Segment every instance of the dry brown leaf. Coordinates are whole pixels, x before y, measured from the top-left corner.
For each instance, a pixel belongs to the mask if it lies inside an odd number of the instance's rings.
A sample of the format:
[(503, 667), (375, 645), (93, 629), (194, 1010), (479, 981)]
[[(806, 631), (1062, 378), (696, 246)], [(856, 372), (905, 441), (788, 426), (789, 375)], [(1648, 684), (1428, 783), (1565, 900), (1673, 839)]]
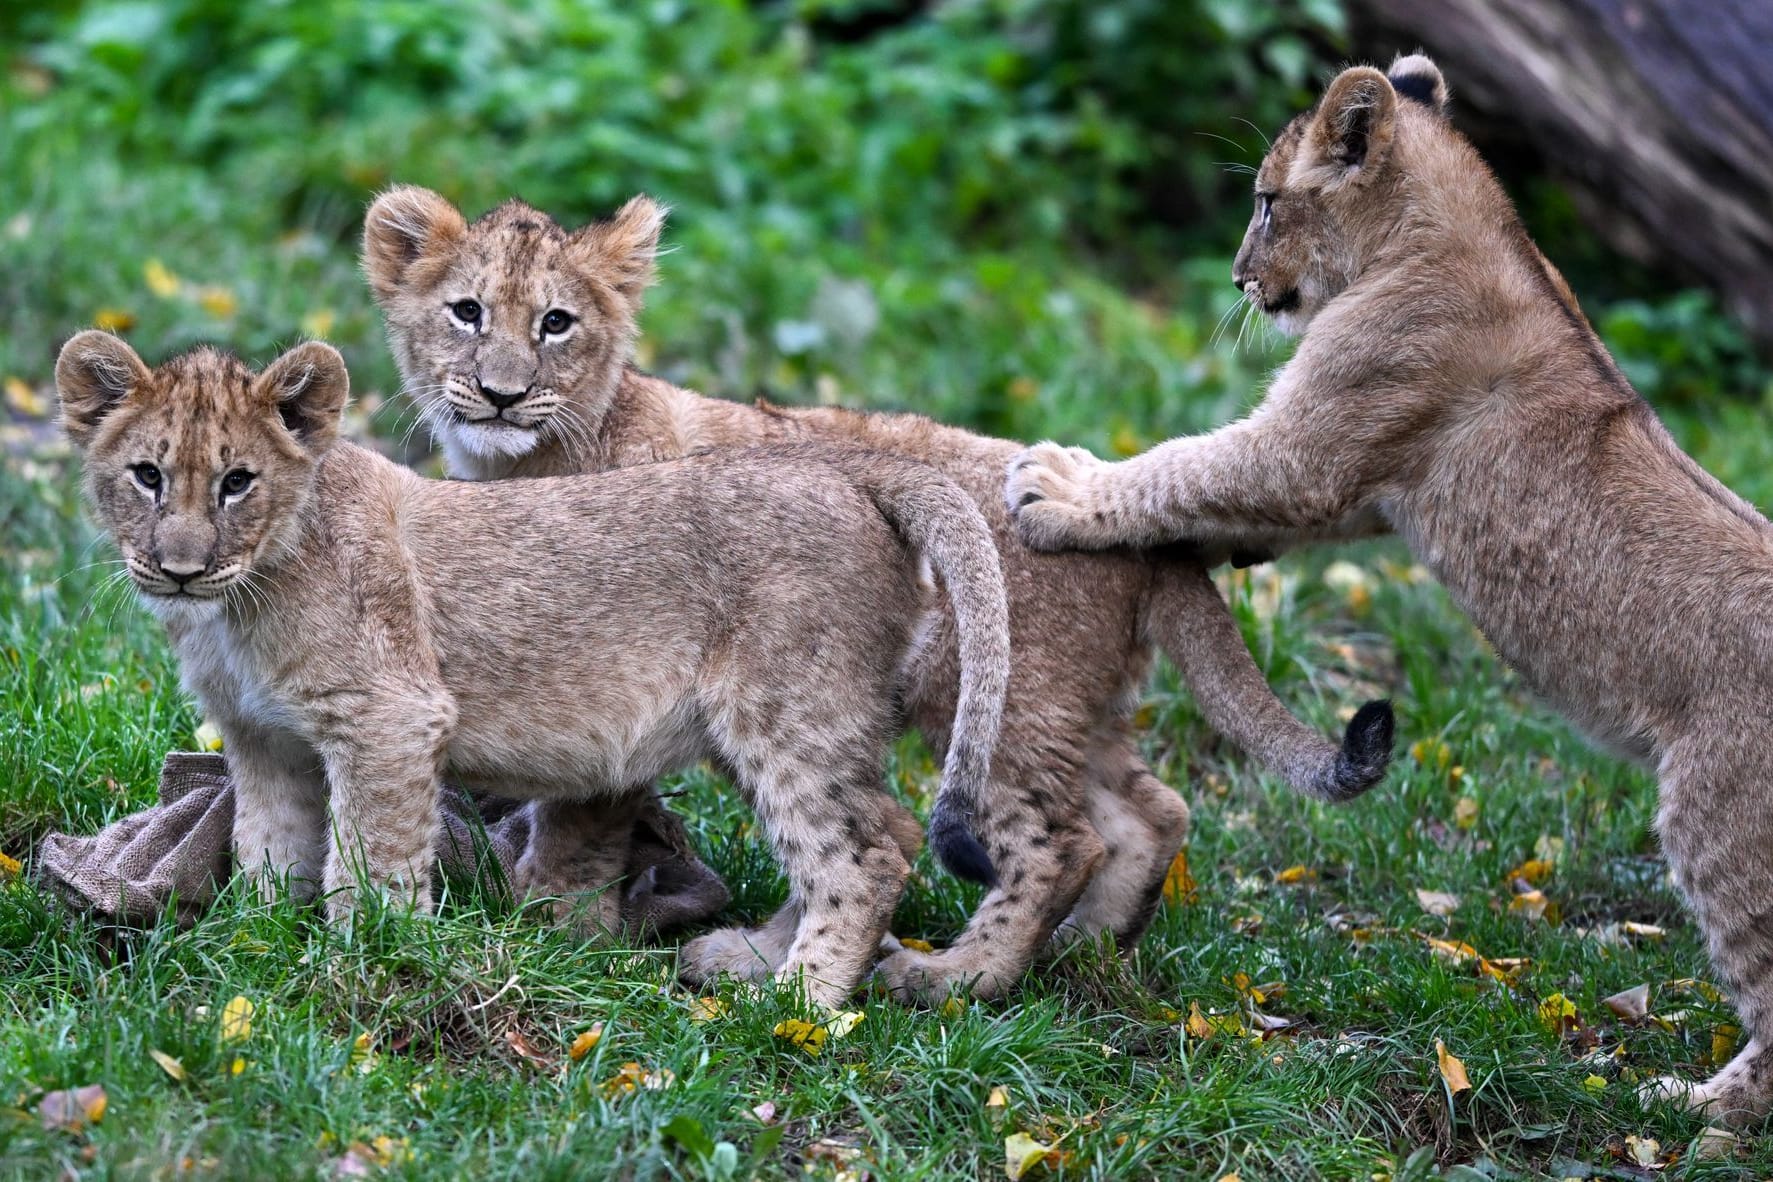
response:
[(751, 1115), (761, 1124), (768, 1126), (775, 1122), (777, 1115), (777, 1105), (772, 1101), (765, 1101), (751, 1108)]
[(1625, 1155), (1628, 1160), (1639, 1166), (1649, 1168), (1659, 1168), (1663, 1164), (1661, 1147), (1657, 1139), (1627, 1135), (1625, 1139)]
[(1642, 984), (1633, 988), (1619, 992), (1602, 999), (1602, 1004), (1618, 1017), (1627, 1021), (1636, 1022), (1642, 1021), (1648, 1015), (1649, 984)]
[(1437, 1039), (1435, 1045), (1440, 1075), (1451, 1094), (1456, 1095), (1472, 1087), (1465, 1067), (1462, 1061), (1450, 1053), (1442, 1040)]
[(539, 1067), (548, 1068), (554, 1066), (554, 1060), (536, 1049), (518, 1029), (512, 1028), (505, 1033), (505, 1042), (510, 1049), (522, 1058)]
[(93, 1084), (73, 1089), (52, 1091), (44, 1095), (38, 1105), (38, 1116), (43, 1128), (49, 1131), (79, 1132), (88, 1125), (98, 1123), (103, 1117), (108, 1107), (108, 1097), (102, 1084)]
[(1198, 887), (1190, 872), (1187, 849), (1183, 849), (1176, 854), (1166, 874), (1163, 886), (1163, 896), (1170, 905), (1179, 906), (1192, 904), (1198, 900)]

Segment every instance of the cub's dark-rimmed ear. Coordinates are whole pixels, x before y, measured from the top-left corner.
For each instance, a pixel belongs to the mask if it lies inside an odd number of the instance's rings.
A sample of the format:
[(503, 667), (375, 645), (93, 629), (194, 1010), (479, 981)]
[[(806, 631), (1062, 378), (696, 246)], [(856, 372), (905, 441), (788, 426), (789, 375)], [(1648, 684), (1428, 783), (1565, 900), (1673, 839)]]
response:
[(258, 396), (275, 407), (283, 423), (308, 453), (318, 456), (333, 444), (338, 434), (340, 418), (349, 395), (349, 377), (343, 358), (335, 348), (320, 342), (308, 342), (292, 348), (270, 365), (253, 383)]
[(100, 330), (86, 330), (69, 339), (61, 349), (54, 372), (64, 434), (78, 447), (84, 449), (94, 436), (103, 419), (151, 376), (149, 369), (129, 345), (114, 335)]
[(416, 265), (446, 261), (466, 235), (467, 223), (460, 211), (444, 197), (424, 187), (398, 184), (383, 193), (373, 202), (365, 216), (362, 265), (376, 298), (382, 302), (392, 297), (409, 281)]
[(582, 264), (594, 270), (625, 299), (635, 304), (654, 279), (656, 260), (669, 207), (644, 194), (631, 198), (611, 218), (585, 226), (571, 236), (572, 244)]
[(1450, 91), (1441, 70), (1429, 57), (1421, 53), (1397, 56), (1387, 71), (1387, 77), (1399, 96), (1419, 103), (1441, 115), (1446, 115), (1450, 101)]
[(1387, 161), (1395, 132), (1397, 94), (1388, 78), (1375, 68), (1362, 66), (1344, 70), (1328, 87), (1307, 130), (1308, 163), (1319, 184), (1326, 188), (1359, 182), (1379, 171)]

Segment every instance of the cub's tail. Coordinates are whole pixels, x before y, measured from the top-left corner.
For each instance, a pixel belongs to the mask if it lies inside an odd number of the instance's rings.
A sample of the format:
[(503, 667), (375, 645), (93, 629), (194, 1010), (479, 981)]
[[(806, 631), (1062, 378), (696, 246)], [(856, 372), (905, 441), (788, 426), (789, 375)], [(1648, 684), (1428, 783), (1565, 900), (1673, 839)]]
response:
[(978, 506), (962, 489), (934, 469), (908, 458), (858, 451), (819, 453), (818, 458), (839, 467), (865, 490), (888, 521), (930, 564), (943, 582), (955, 616), (960, 671), (957, 701), (940, 789), (928, 824), (928, 840), (939, 861), (956, 876), (990, 886), (997, 880), (990, 856), (976, 834), (973, 822), (981, 807), (999, 731), (1011, 665), (1007, 597), (994, 537)]
[(1362, 794), (1384, 778), (1393, 751), (1394, 709), (1388, 700), (1368, 701), (1348, 723), (1340, 748), (1301, 722), (1280, 702), (1254, 662), (1220, 594), (1198, 562), (1179, 558), (1159, 560), (1144, 620), (1148, 637), (1179, 667), (1209, 724), (1302, 794), (1329, 802), (1344, 802)]

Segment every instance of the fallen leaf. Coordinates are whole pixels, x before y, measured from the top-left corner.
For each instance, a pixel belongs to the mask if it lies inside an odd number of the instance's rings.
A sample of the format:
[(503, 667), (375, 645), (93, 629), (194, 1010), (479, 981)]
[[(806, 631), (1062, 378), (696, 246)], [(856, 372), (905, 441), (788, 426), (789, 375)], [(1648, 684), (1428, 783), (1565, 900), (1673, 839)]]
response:
[(1042, 1143), (1024, 1133), (1017, 1132), (1006, 1137), (1004, 1144), (1005, 1152), (1005, 1174), (1012, 1182), (1023, 1177), (1029, 1170), (1048, 1161), (1049, 1156), (1056, 1156), (1056, 1146)]
[(1623, 933), (1637, 938), (1651, 940), (1662, 940), (1667, 933), (1662, 927), (1653, 924), (1625, 921), (1620, 924), (1620, 929)]
[(1505, 984), (1513, 984), (1525, 969), (1531, 965), (1531, 959), (1522, 957), (1494, 958), (1485, 958), (1479, 957), (1479, 972)]
[(236, 1056), (231, 1062), (229, 1068), (229, 1074), (233, 1076), (239, 1076), (244, 1072), (249, 1062), (245, 1058)]
[(349, 1061), (351, 1067), (361, 1074), (368, 1074), (375, 1068), (377, 1057), (373, 1050), (373, 1037), (370, 1031), (366, 1030), (359, 1033), (353, 1040)]
[(1472, 1087), (1465, 1067), (1462, 1061), (1450, 1053), (1442, 1040), (1437, 1039), (1435, 1045), (1440, 1075), (1451, 1094), (1456, 1095)]
[(1008, 1100), (1007, 1090), (1002, 1086), (995, 1086), (990, 1089), (985, 1105), (988, 1108), (1002, 1108), (1007, 1106)]
[(1444, 940), (1424, 935), (1422, 937), (1436, 957), (1454, 965), (1460, 965), (1480, 959), (1476, 949), (1470, 945), (1462, 942)]
[(1711, 1039), (1710, 1061), (1712, 1065), (1721, 1067), (1734, 1057), (1741, 1032), (1739, 1027), (1731, 1024), (1722, 1024), (1714, 1029)]
[(1419, 904), (1427, 914), (1439, 917), (1447, 917), (1460, 906), (1461, 901), (1459, 896), (1448, 892), (1431, 891), (1418, 888), (1415, 892)]
[(1512, 882), (1518, 879), (1534, 886), (1541, 885), (1550, 878), (1555, 868), (1551, 861), (1542, 859), (1529, 859), (1512, 869), (1507, 876), (1508, 881)]
[(1555, 865), (1562, 861), (1566, 846), (1564, 838), (1558, 836), (1542, 835), (1535, 841), (1535, 858)]
[(221, 1016), (220, 1036), (223, 1042), (241, 1042), (250, 1038), (255, 1010), (255, 1004), (245, 996), (236, 996), (225, 1005)]
[(1648, 1014), (1649, 987), (1647, 983), (1632, 988), (1619, 992), (1602, 999), (1602, 1004), (1621, 1019), (1634, 1022), (1642, 1021)]
[(4, 879), (17, 877), (22, 871), (22, 862), (0, 852), (0, 879)]
[(601, 1039), (604, 1029), (604, 1023), (598, 1022), (575, 1037), (569, 1048), (569, 1056), (572, 1061), (580, 1061), (596, 1047)]
[(1454, 821), (1456, 826), (1462, 830), (1469, 830), (1474, 828), (1479, 818), (1479, 805), (1475, 798), (1468, 796), (1462, 796), (1455, 802)]
[(1413, 743), (1410, 749), (1411, 757), (1418, 765), (1428, 769), (1444, 771), (1452, 765), (1452, 752), (1449, 746), (1439, 738), (1425, 738)]
[(771, 1032), (777, 1037), (784, 1039), (803, 1050), (810, 1055), (818, 1055), (828, 1035), (825, 1026), (801, 1019), (791, 1018), (778, 1023)]
[(1657, 1164), (1661, 1156), (1661, 1147), (1656, 1139), (1628, 1135), (1625, 1140), (1627, 1158), (1639, 1166), (1651, 1167)]
[(951, 996), (944, 1000), (939, 1009), (939, 1013), (945, 1018), (958, 1018), (966, 1012), (967, 1004), (965, 1000), (957, 996)]
[(841, 1011), (833, 1014), (824, 1024), (831, 1039), (840, 1039), (846, 1036), (865, 1020), (865, 1011)]
[(1531, 889), (1513, 896), (1508, 907), (1509, 913), (1520, 915), (1531, 921), (1542, 922), (1555, 926), (1561, 917), (1560, 908), (1539, 889)]
[(611, 1099), (640, 1090), (662, 1090), (674, 1084), (675, 1076), (669, 1069), (646, 1070), (638, 1062), (630, 1061), (622, 1065), (614, 1076), (602, 1083), (601, 1088), (606, 1099)]
[(21, 416), (35, 418), (46, 418), (51, 412), (51, 407), (47, 399), (38, 393), (27, 383), (16, 377), (7, 377), (4, 383), (5, 401), (12, 410)]
[(1583, 1084), (1584, 1089), (1591, 1093), (1597, 1095), (1603, 1093), (1607, 1086), (1607, 1079), (1597, 1074), (1590, 1074), (1584, 1079)]
[(1559, 991), (1548, 996), (1538, 1005), (1537, 1012), (1541, 1024), (1554, 1034), (1561, 1036), (1580, 1026), (1575, 1005)]
[(751, 1108), (751, 1115), (760, 1123), (767, 1126), (775, 1122), (777, 1114), (777, 1107), (773, 1101), (765, 1101)]
[(354, 1141), (333, 1167), (334, 1177), (365, 1177), (411, 1161), (413, 1156), (405, 1138), (395, 1138), (383, 1135), (368, 1141)]
[(1198, 899), (1198, 886), (1190, 874), (1187, 849), (1183, 849), (1176, 854), (1166, 874), (1163, 886), (1163, 896), (1170, 905), (1179, 906), (1194, 904)]
[(934, 945), (927, 941), (921, 939), (908, 937), (899, 939), (900, 945), (906, 949), (922, 953), (929, 954), (935, 951)]
[(38, 1116), (43, 1128), (48, 1131), (79, 1132), (89, 1124), (97, 1123), (103, 1118), (108, 1106), (108, 1097), (102, 1085), (94, 1084), (68, 1090), (52, 1091), (44, 1095), (38, 1105)]
[(505, 1040), (508, 1047), (523, 1059), (539, 1067), (548, 1068), (554, 1066), (554, 1060), (534, 1047), (519, 1030), (513, 1028), (506, 1031)]
[(182, 1081), (187, 1078), (187, 1073), (180, 1060), (158, 1049), (150, 1049), (148, 1053), (150, 1058), (169, 1076), (175, 1080)]
[(1278, 872), (1275, 877), (1277, 885), (1295, 885), (1302, 882), (1315, 881), (1318, 876), (1316, 870), (1303, 865), (1295, 865)]
[(180, 280), (157, 258), (149, 258), (143, 266), (144, 278), (149, 290), (159, 298), (169, 298), (177, 294), (180, 288)]
[(1208, 1039), (1219, 1033), (1234, 1037), (1243, 1037), (1248, 1033), (1239, 1014), (1215, 1014), (1203, 1013), (1198, 1002), (1191, 1002), (1189, 1014), (1184, 1025), (1189, 1034), (1198, 1039)]

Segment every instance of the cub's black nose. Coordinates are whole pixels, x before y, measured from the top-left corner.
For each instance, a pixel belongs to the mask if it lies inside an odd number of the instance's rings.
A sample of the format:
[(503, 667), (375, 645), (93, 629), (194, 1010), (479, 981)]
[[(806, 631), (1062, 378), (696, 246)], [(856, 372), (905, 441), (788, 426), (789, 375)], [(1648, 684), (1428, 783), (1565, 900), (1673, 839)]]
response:
[(515, 405), (523, 399), (529, 392), (528, 388), (513, 392), (507, 392), (498, 390), (483, 384), (480, 392), (495, 409), (501, 411)]

